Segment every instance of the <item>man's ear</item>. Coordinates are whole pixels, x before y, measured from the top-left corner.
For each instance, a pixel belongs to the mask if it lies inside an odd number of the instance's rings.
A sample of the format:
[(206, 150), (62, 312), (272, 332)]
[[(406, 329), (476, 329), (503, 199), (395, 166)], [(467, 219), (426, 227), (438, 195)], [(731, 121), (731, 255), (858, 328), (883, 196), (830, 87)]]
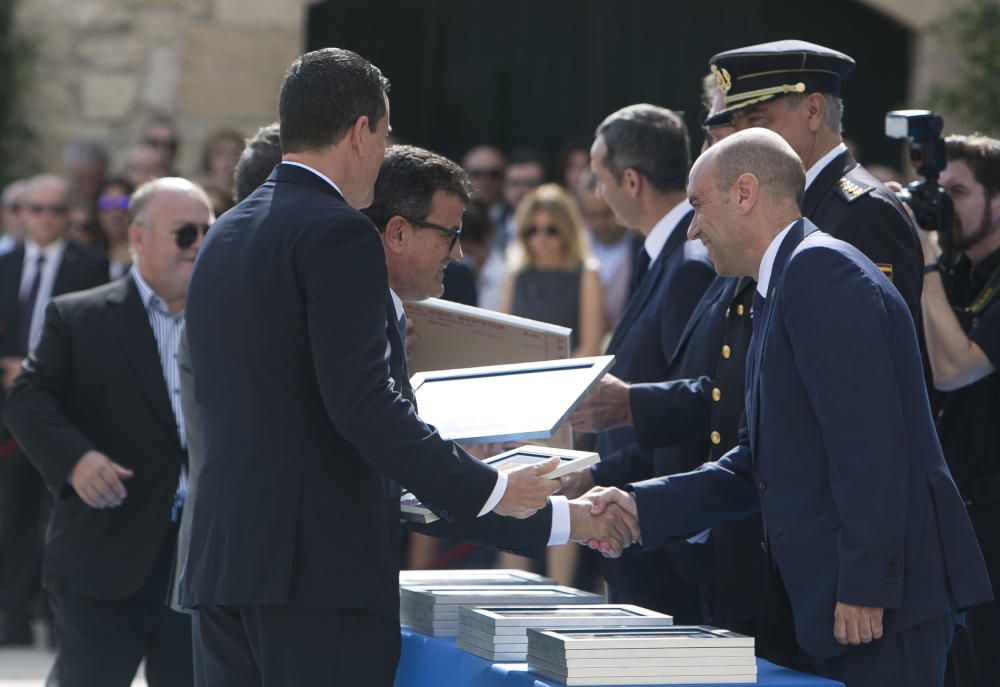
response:
[(734, 185), (737, 206), (739, 210), (740, 214), (746, 215), (756, 204), (759, 192), (759, 182), (755, 175), (748, 173), (743, 173), (737, 180)]
[(636, 170), (632, 168), (627, 168), (623, 170), (621, 184), (624, 191), (628, 194), (630, 198), (637, 198), (643, 188), (644, 180), (641, 174)]
[(810, 132), (814, 134), (818, 132), (825, 124), (826, 109), (827, 105), (825, 97), (820, 93), (809, 93), (800, 104), (800, 108), (805, 108), (803, 113), (807, 118), (807, 126)]
[(133, 222), (129, 226), (127, 231), (130, 244), (137, 253), (137, 254), (141, 254), (144, 244), (145, 235), (141, 227), (137, 223)]
[(387, 250), (397, 254), (401, 253), (406, 249), (406, 245), (409, 229), (406, 221), (400, 215), (396, 215), (390, 218), (382, 235), (383, 243)]
[(368, 116), (364, 115), (355, 120), (348, 135), (350, 139), (351, 147), (354, 151), (360, 155), (363, 151), (368, 138), (372, 133), (368, 127), (369, 121)]

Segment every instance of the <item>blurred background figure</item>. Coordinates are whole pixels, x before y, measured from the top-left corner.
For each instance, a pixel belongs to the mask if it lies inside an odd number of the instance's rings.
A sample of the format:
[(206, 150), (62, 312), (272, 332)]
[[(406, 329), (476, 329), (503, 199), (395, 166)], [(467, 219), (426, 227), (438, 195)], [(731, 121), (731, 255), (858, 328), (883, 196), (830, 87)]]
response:
[(129, 184), (136, 188), (151, 180), (167, 176), (169, 169), (159, 148), (150, 145), (146, 143), (140, 143), (131, 147), (126, 154), (124, 169), (124, 177)]
[(97, 198), (97, 213), (98, 225), (104, 239), (109, 265), (109, 274), (111, 281), (123, 276), (131, 266), (132, 262), (127, 232), (129, 223), (128, 217), (129, 199), (135, 189), (123, 178), (112, 178), (103, 183)]
[(612, 330), (622, 317), (629, 296), (635, 257), (642, 244), (642, 238), (638, 235), (617, 223), (613, 210), (597, 195), (597, 179), (588, 169), (578, 176), (577, 187), (577, 199), (590, 243), (591, 250), (598, 263), (602, 291), (606, 332)]
[(464, 156), (462, 165), (473, 184), (473, 190), (472, 201), (482, 205), (490, 212), (494, 212), (502, 200), (504, 172), (506, 161), (504, 154), (494, 146), (487, 144), (480, 144), (470, 149)]
[(142, 144), (158, 151), (162, 168), (166, 171), (158, 176), (178, 176), (177, 171), (176, 159), (180, 143), (177, 127), (173, 119), (166, 115), (158, 115), (148, 119), (144, 126), (139, 140)]
[(234, 173), (245, 146), (245, 137), (239, 132), (232, 129), (222, 129), (214, 132), (206, 139), (203, 150), (201, 164), (201, 169), (204, 185), (210, 185), (217, 188), (229, 198), (234, 196)]
[(265, 181), (277, 164), (281, 161), (282, 153), (279, 124), (275, 122), (260, 128), (252, 138), (248, 139), (235, 169), (234, 178), (235, 202), (240, 203)]
[(22, 179), (9, 184), (0, 195), (0, 237), (0, 256), (13, 251), (23, 241), (24, 233), (25, 200), (26, 182)]
[(64, 163), (72, 201), (79, 206), (93, 207), (97, 194), (108, 172), (109, 162), (109, 154), (106, 146), (102, 141), (90, 138), (76, 138), (68, 144), (64, 152)]
[(558, 182), (573, 193), (578, 187), (581, 175), (589, 170), (590, 160), (590, 146), (592, 142), (592, 138), (579, 136), (572, 138), (564, 144), (559, 154), (556, 172)]
[(504, 312), (572, 328), (571, 351), (574, 356), (597, 356), (605, 329), (601, 288), (596, 260), (592, 259), (580, 216), (572, 197), (558, 184), (546, 184), (526, 193), (516, 211), (517, 239), (511, 253), (510, 267), (504, 286), (500, 309)]

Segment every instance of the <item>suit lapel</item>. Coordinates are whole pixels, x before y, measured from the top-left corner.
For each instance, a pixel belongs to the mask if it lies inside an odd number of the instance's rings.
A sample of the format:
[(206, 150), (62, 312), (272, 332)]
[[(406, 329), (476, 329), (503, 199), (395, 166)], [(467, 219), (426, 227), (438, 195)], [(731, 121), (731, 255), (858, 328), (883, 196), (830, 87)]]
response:
[(176, 420), (171, 406), (165, 382), (156, 340), (137, 289), (131, 276), (126, 276), (118, 281), (115, 289), (107, 296), (110, 327), (118, 338), (154, 412), (169, 433), (180, 446)]
[(732, 287), (735, 280), (724, 277), (716, 277), (710, 285), (688, 320), (678, 342), (677, 348), (672, 360), (678, 360), (685, 345), (700, 321), (708, 310), (721, 300), (727, 298), (731, 299), (736, 292)]
[(857, 163), (849, 151), (845, 151), (833, 159), (819, 174), (806, 191), (802, 206), (802, 214), (806, 217), (813, 217), (823, 199), (827, 196), (830, 190), (846, 172), (855, 167)]
[(77, 245), (67, 240), (53, 284), (51, 297), (53, 297), (77, 290), (75, 286), (79, 280), (77, 276), (79, 272), (80, 249)]

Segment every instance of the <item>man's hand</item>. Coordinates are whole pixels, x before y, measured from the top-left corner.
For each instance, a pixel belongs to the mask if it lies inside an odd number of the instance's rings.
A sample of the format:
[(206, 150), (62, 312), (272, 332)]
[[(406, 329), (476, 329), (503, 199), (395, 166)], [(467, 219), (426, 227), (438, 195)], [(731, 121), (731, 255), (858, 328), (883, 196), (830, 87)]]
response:
[(561, 487), (560, 493), (571, 499), (575, 499), (581, 496), (593, 488), (595, 484), (592, 473), (590, 469), (583, 469), (560, 477)]
[[(636, 501), (633, 495), (613, 487), (596, 487), (587, 493), (583, 498), (590, 501), (593, 505), (591, 511), (593, 515), (600, 515), (613, 506), (619, 508), (631, 517), (636, 524), (632, 530), (634, 544), (640, 540), (639, 518)], [(618, 557), (622, 551), (616, 551), (610, 546), (598, 539), (590, 539), (587, 545), (592, 549), (598, 550), (606, 557), (611, 558)]]
[(20, 374), (21, 368), (22, 358), (16, 356), (0, 357), (0, 383), (5, 391), (9, 390), (15, 378)]
[(843, 645), (857, 645), (870, 642), (883, 636), (883, 609), (879, 608), (851, 605), (838, 602), (835, 608), (835, 619), (833, 631), (836, 640)]
[(613, 504), (606, 506), (600, 516), (593, 513), (594, 503), (586, 498), (569, 501), (571, 526), (570, 540), (582, 543), (598, 542), (602, 549), (610, 552), (616, 558), (624, 549), (638, 541), (639, 529), (637, 520), (633, 515)]
[(75, 465), (70, 475), (70, 482), (76, 492), (88, 506), (98, 509), (119, 507), (128, 494), (121, 480), (131, 478), (134, 473), (111, 461), (106, 455), (92, 450), (84, 454)]
[(606, 374), (598, 382), (597, 386), (584, 398), (576, 409), (570, 416), (569, 420), (575, 431), (593, 433), (633, 424), (629, 398), (629, 385), (613, 375)]
[(543, 463), (526, 466), (507, 472), (508, 482), (506, 491), (494, 510), (497, 514), (521, 519), (530, 517), (547, 504), (548, 497), (558, 492), (561, 483), (557, 480), (549, 479), (543, 476), (560, 465), (561, 459), (556, 456)]

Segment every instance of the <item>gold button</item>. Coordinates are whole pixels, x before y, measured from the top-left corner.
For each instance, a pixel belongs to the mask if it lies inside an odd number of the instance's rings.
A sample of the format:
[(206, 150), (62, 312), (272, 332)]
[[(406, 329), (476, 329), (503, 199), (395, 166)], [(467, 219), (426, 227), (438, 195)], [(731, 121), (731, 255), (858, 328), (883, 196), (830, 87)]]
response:
[(721, 443), (721, 436), (718, 431), (712, 431), (710, 438), (713, 445), (717, 445)]
[(724, 359), (729, 359), (731, 355), (731, 349), (728, 345), (724, 345), (722, 348), (722, 355)]
[(741, 317), (744, 313), (744, 306), (740, 303), (737, 307), (737, 315)]
[(713, 400), (717, 402), (720, 401), (721, 397), (721, 390), (718, 388), (713, 388), (712, 392), (712, 396)]

